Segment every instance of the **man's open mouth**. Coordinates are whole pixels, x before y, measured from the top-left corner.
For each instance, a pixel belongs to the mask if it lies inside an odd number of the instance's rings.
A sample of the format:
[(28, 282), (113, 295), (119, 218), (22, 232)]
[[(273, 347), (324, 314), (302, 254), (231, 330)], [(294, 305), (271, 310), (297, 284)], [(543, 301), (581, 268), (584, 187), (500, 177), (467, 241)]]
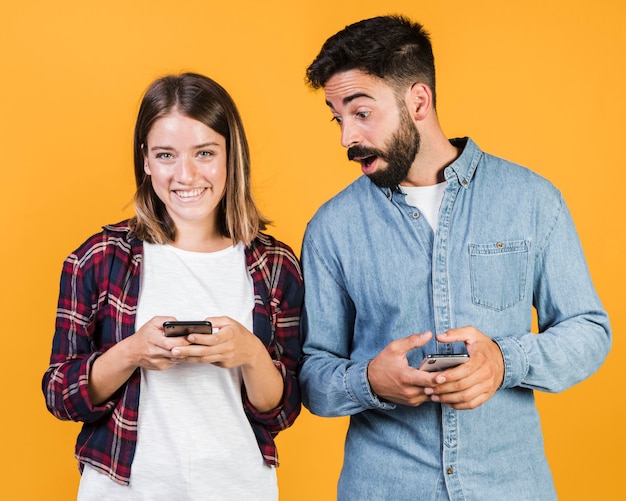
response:
[(373, 155), (360, 159), (359, 161), (363, 167), (368, 167), (376, 160), (377, 156)]

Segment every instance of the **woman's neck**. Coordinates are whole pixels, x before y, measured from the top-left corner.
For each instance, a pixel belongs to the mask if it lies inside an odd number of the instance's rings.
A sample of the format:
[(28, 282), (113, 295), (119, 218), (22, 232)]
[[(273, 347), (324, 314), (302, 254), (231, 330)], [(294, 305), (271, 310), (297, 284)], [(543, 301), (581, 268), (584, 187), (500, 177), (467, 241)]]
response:
[(177, 224), (176, 233), (176, 238), (172, 245), (183, 250), (194, 252), (215, 252), (226, 248), (233, 245), (232, 239), (221, 234), (216, 227), (212, 227), (192, 225), (189, 226), (185, 225), (181, 226)]

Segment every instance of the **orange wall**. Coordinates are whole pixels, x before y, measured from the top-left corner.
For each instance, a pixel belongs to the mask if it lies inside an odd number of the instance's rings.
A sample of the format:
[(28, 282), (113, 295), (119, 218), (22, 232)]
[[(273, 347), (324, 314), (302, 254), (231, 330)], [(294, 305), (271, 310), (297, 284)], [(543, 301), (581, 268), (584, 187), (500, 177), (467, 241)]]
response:
[[(625, 266), (623, 126), (626, 109), (624, 97), (626, 38), (623, 0), (531, 0), (523, 2), (475, 1), (364, 0), (268, 1), (147, 0), (96, 2), (19, 0), (0, 5), (0, 146), (2, 193), (0, 197), (1, 259), (0, 313), (4, 351), (0, 367), (3, 390), (0, 400), (0, 499), (57, 501), (74, 498), (78, 476), (72, 449), (79, 425), (58, 421), (46, 412), (39, 384), (49, 356), (61, 262), (67, 254), (102, 225), (130, 216), (133, 190), (131, 136), (139, 96), (150, 81), (164, 73), (191, 69), (214, 77), (230, 91), (240, 107), (251, 140), (256, 196), (264, 211), (276, 222), (272, 232), (299, 251), (304, 226), (317, 207), (358, 175), (358, 168), (348, 163), (321, 95), (305, 89), (302, 74), (327, 37), (355, 20), (398, 11), (424, 23), (432, 34), (438, 66), (438, 103), (442, 125), (450, 136), (471, 135), (483, 149), (527, 165), (552, 180), (563, 192), (574, 215), (597, 287), (610, 313), (616, 336), (613, 351), (600, 371), (589, 380), (559, 395), (538, 395), (548, 454), (562, 500), (617, 499), (622, 491), (625, 408), (623, 383)], [(321, 419), (305, 412), (293, 428), (279, 436), (281, 501), (331, 500), (340, 466), (346, 419)]]

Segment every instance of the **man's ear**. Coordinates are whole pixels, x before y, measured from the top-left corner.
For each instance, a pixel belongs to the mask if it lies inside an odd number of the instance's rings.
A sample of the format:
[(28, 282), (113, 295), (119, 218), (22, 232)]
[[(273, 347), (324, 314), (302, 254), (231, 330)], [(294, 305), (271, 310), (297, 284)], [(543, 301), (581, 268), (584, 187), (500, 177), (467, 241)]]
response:
[(421, 82), (417, 82), (412, 85), (407, 94), (407, 107), (412, 118), (416, 121), (423, 121), (433, 109), (433, 99), (432, 92), (429, 86)]

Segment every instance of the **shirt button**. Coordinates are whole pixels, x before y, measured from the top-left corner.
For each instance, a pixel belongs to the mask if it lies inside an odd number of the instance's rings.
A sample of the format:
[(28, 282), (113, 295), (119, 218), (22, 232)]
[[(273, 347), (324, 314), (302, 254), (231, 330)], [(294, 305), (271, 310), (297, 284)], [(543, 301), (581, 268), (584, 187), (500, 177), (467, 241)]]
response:
[(496, 246), (499, 250), (500, 249), (504, 248), (504, 243), (500, 241), (496, 243)]
[(414, 219), (415, 217), (416, 219), (420, 217), (420, 213), (418, 211), (414, 211), (412, 215), (413, 215)]
[(464, 178), (461, 180), (461, 184), (464, 186), (467, 186), (468, 184), (468, 180)]
[(449, 466), (446, 471), (447, 474), (453, 474), (454, 472), (453, 467)]

